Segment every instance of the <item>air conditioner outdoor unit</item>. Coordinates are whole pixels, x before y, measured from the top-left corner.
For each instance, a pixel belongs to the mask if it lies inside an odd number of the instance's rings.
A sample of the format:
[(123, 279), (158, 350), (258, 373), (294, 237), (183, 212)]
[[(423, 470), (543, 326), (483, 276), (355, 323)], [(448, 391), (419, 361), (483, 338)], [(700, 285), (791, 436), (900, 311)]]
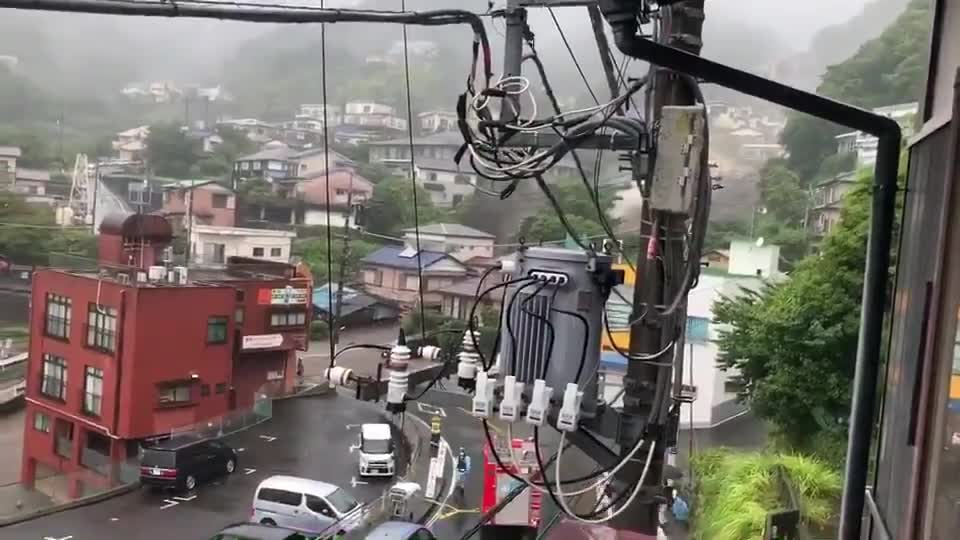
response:
[(148, 277), (147, 273), (142, 271), (138, 271), (136, 274), (136, 280), (138, 283), (142, 283), (147, 281), (147, 277)]
[(131, 282), (131, 278), (129, 274), (123, 273), (118, 273), (116, 276), (116, 281), (120, 284), (125, 285), (129, 285)]
[(164, 266), (150, 266), (148, 269), (148, 277), (151, 282), (159, 281), (163, 280), (166, 273), (166, 270)]

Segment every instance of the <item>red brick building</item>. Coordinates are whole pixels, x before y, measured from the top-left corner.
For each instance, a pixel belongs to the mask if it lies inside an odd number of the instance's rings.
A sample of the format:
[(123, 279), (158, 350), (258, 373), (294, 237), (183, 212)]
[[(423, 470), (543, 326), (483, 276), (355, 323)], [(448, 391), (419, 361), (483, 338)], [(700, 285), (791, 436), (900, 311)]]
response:
[(22, 480), (26, 483), (57, 472), (81, 471), (69, 489), (80, 493), (84, 482), (96, 482), (117, 473), (109, 465), (135, 455), (141, 440), (252, 406), (257, 392), (292, 388), (296, 374), (296, 352), (306, 350), (311, 277), (292, 265), (248, 259), (230, 259), (226, 269), (210, 270), (156, 266), (173, 235), (168, 221), (154, 214), (105, 219), (100, 231), (100, 269), (96, 273), (50, 269), (38, 270), (33, 277)]

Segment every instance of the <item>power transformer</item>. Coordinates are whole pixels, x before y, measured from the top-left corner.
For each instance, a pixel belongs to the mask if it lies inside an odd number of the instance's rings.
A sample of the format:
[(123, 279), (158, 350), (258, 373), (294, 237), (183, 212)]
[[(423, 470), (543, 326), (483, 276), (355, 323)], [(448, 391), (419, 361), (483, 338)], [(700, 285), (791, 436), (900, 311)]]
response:
[(508, 287), (505, 308), (502, 313), (501, 356), (501, 371), (506, 376), (514, 376), (517, 383), (522, 383), (523, 403), (538, 399), (533, 395), (536, 380), (543, 379), (552, 391), (551, 408), (555, 413), (568, 383), (576, 383), (583, 393), (580, 409), (580, 416), (593, 417), (597, 408), (597, 372), (600, 355), (605, 290), (614, 285), (616, 278), (611, 266), (611, 256), (601, 253), (590, 253), (580, 250), (543, 247), (530, 247), (520, 251), (503, 266), (512, 281), (527, 278)]

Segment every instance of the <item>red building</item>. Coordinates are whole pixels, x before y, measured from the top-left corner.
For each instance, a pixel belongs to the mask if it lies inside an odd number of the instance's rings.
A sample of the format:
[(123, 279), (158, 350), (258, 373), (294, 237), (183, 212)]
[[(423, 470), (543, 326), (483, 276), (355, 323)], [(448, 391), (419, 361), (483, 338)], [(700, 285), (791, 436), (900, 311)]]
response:
[(84, 482), (96, 482), (116, 473), (110, 465), (136, 455), (140, 441), (252, 406), (257, 392), (292, 388), (296, 374), (296, 351), (306, 349), (311, 279), (308, 273), (290, 265), (249, 259), (230, 258), (226, 269), (214, 270), (156, 266), (172, 239), (171, 225), (157, 215), (131, 215), (103, 220), (99, 237), (100, 269), (96, 273), (49, 269), (38, 270), (33, 276), (22, 481), (31, 485), (34, 479), (60, 472), (80, 471), (69, 489), (80, 494)]

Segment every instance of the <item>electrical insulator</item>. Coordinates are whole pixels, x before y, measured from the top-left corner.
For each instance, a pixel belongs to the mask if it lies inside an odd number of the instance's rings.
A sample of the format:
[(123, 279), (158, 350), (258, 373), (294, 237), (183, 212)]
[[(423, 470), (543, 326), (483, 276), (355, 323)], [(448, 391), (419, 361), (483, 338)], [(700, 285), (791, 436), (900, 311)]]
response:
[(476, 379), (477, 367), (480, 357), (474, 345), (474, 339), (479, 343), (480, 335), (478, 331), (468, 329), (464, 334), (462, 342), (462, 348), (459, 354), (458, 373), (458, 385), (467, 390), (474, 390), (476, 385)]
[(397, 343), (390, 351), (390, 362), (391, 370), (388, 384), (386, 409), (390, 412), (395, 414), (405, 411), (405, 399), (409, 386), (408, 364), (411, 356), (411, 350), (407, 347), (404, 333), (401, 328)]
[(344, 387), (349, 381), (353, 379), (353, 370), (339, 366), (335, 366), (325, 370), (325, 376), (330, 382), (331, 386), (339, 385)]
[(424, 359), (431, 361), (437, 361), (440, 357), (442, 351), (440, 347), (429, 345), (420, 347), (419, 352), (419, 356)]

